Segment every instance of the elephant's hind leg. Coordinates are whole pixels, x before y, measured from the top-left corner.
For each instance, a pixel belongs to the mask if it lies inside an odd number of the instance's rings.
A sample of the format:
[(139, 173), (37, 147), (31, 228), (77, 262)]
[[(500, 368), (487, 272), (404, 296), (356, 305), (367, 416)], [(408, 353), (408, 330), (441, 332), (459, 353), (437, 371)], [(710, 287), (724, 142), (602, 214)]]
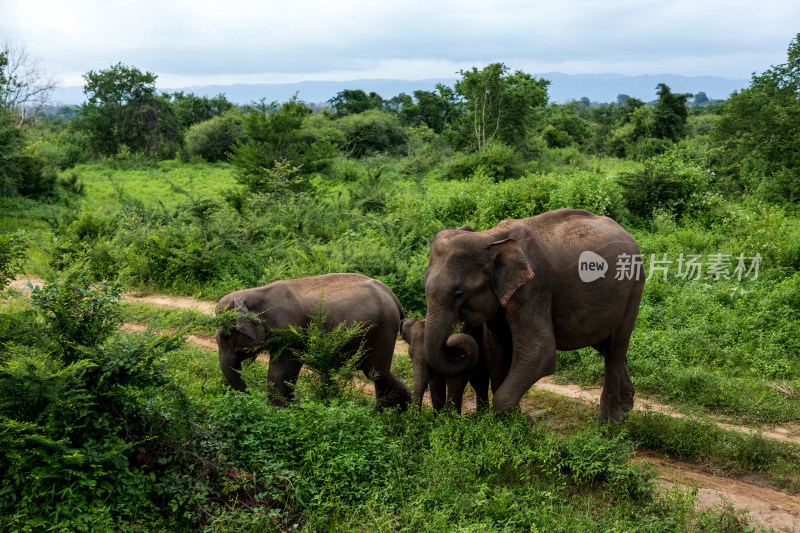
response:
[(633, 408), (635, 391), (627, 369), (627, 361), (626, 357), (630, 336), (626, 335), (621, 338), (613, 336), (594, 346), (603, 356), (605, 361), (604, 368), (604, 384), (600, 400), (600, 409), (597, 420), (602, 423), (608, 421), (619, 421), (623, 418), (625, 413)]
[(385, 339), (380, 339), (376, 342), (371, 351), (361, 363), (360, 368), (368, 378), (372, 379), (375, 387), (376, 401), (376, 411), (389, 407), (400, 406), (404, 408), (411, 402), (412, 398), (408, 386), (390, 372), (396, 338), (396, 329), (394, 335), (384, 335)]

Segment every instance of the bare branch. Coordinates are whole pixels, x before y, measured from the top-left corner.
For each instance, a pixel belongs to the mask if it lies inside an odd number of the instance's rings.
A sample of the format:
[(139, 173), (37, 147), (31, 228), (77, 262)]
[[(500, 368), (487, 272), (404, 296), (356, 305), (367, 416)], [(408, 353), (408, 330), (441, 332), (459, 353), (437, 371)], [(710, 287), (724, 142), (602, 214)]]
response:
[(3, 84), (0, 88), (0, 107), (10, 111), (14, 116), (15, 123), (22, 125), (26, 120), (35, 119), (39, 112), (49, 102), (52, 92), (59, 83), (55, 78), (47, 74), (40, 65), (40, 60), (31, 56), (24, 44), (5, 41), (0, 49), (6, 56), (7, 62)]

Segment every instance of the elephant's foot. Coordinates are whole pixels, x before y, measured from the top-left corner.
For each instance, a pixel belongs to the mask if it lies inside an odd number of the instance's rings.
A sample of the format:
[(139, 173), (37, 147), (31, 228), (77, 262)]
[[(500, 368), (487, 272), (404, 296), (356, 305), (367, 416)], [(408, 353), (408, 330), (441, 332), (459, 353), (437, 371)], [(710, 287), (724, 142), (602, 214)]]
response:
[(421, 399), (415, 403), (408, 389), (388, 389), (381, 391), (376, 387), (376, 403), (374, 409), (375, 412), (379, 412), (389, 408), (398, 408), (401, 410), (405, 410), (413, 403), (421, 404)]
[(608, 407), (606, 403), (601, 403), (600, 411), (597, 418), (598, 422), (602, 424), (608, 422), (620, 422), (624, 419), (626, 415), (633, 407), (632, 397), (630, 403), (626, 403), (624, 404), (620, 402)]

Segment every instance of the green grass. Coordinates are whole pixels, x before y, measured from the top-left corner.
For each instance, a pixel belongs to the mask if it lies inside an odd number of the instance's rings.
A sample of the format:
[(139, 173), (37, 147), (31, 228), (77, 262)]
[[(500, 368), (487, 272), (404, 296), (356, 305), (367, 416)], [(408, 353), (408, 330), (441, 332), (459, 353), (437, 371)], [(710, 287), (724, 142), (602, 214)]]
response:
[[(251, 362), (244, 371), (252, 389), (249, 395), (229, 391), (219, 371), (216, 354), (181, 343), (173, 332), (166, 336), (118, 333), (68, 347), (75, 361), (70, 365), (43, 347), (53, 346), (49, 311), (31, 313), (26, 300), (0, 309), (0, 344), (7, 349), (0, 356), (0, 388), (9, 393), (23, 380), (35, 385), (35, 402), (19, 402), (14, 394), (3, 395), (1, 422), (21, 437), (36, 430), (42, 435), (30, 443), (38, 455), (2, 455), (20, 476), (34, 465), (58, 494), (49, 507), (28, 493), (26, 503), (0, 517), (2, 528), (46, 527), (55, 522), (76, 527), (92, 521), (107, 526), (120, 519), (153, 529), (269, 530), (343, 531), (404, 530), (422, 531), (481, 530), (606, 531), (610, 529), (661, 531), (722, 531), (732, 518), (743, 525), (747, 518), (726, 508), (695, 512), (693, 490), (658, 493), (652, 483), (655, 473), (648, 465), (632, 462), (638, 440), (653, 433), (652, 419), (636, 420), (618, 428), (596, 427), (584, 405), (555, 399), (531, 420), (520, 412), (498, 417), (490, 413), (435, 416), (429, 408), (373, 414), (374, 398), (350, 390), (344, 399), (323, 403), (310, 399), (302, 381), (298, 387), (299, 403), (286, 409), (269, 406), (265, 392), (266, 365)], [(798, 452), (719, 434), (715, 441), (711, 430), (694, 431), (657, 419), (658, 440), (646, 444), (673, 454), (679, 442), (685, 458), (701, 458), (730, 440), (722, 459), (749, 467), (783, 472), (795, 461)], [(91, 305), (109, 300), (94, 291), (69, 292), (54, 310), (69, 327), (108, 320), (115, 310)], [(76, 471), (71, 465), (90, 452), (67, 454), (75, 438), (115, 446), (103, 455), (104, 467), (83, 474), (79, 497), (68, 490)], [(160, 326), (182, 327), (206, 319), (195, 312), (149, 311), (127, 304), (127, 314), (153, 320)], [(65, 408), (82, 410), (93, 421), (91, 426), (50, 424), (36, 413)], [(53, 436), (66, 451), (57, 456), (37, 452)], [(102, 407), (97, 401), (117, 405), (100, 418), (90, 415)], [(8, 511), (16, 493), (4, 492), (0, 504)], [(565, 423), (553, 424), (566, 405)], [(126, 491), (107, 481), (116, 479), (125, 482)], [(135, 512), (124, 505), (140, 500)], [(129, 412), (117, 421), (117, 409)]]
[(164, 328), (180, 329), (188, 334), (214, 335), (218, 326), (218, 320), (212, 315), (192, 309), (178, 309), (128, 301), (123, 301), (122, 306), (125, 312), (125, 320), (147, 324), (155, 329)]
[[(800, 461), (800, 445), (770, 439), (761, 435), (757, 432), (747, 433), (719, 428), (714, 421), (702, 416), (674, 418), (659, 413), (632, 411), (622, 423), (611, 429), (612, 433), (622, 432), (637, 445), (638, 451), (655, 453), (666, 457), (700, 465), (733, 478), (747, 477), (765, 485), (800, 494), (800, 473), (796, 466)], [(526, 409), (535, 409), (534, 418), (563, 434), (572, 434), (579, 428), (593, 425), (597, 407), (533, 387), (526, 397)]]
[(68, 174), (78, 173), (80, 181), (86, 186), (86, 202), (94, 209), (109, 213), (119, 209), (123, 200), (133, 200), (147, 204), (172, 208), (186, 201), (188, 197), (196, 199), (205, 198), (219, 198), (226, 190), (230, 189), (236, 184), (231, 167), (224, 164), (211, 165), (202, 163), (196, 164), (173, 161), (162, 161), (150, 168), (120, 170), (101, 164), (80, 165), (64, 172)]

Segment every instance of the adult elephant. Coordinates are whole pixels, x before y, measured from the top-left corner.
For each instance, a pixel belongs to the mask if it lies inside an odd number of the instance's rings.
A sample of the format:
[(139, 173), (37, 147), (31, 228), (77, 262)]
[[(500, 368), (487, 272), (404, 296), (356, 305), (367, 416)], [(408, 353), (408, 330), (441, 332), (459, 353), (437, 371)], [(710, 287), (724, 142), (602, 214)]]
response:
[(491, 400), (494, 410), (500, 413), (517, 407), (523, 395), (539, 379), (555, 371), (557, 350), (570, 350), (593, 346), (605, 359), (604, 383), (598, 421), (618, 420), (633, 407), (634, 389), (627, 370), (626, 353), (637, 315), (644, 283), (639, 246), (631, 236), (613, 220), (584, 210), (560, 209), (524, 219), (503, 221), (492, 229), (480, 232), (467, 228), (441, 230), (431, 243), (431, 258), (425, 274), (425, 290), (427, 305), (425, 345), (429, 364), (435, 372), (445, 375), (462, 375), (473, 362), (456, 358), (445, 349), (448, 336), (458, 322), (471, 329), (485, 323), (499, 354), (510, 359), (507, 376), (493, 376), (490, 364), (490, 379), (505, 377)]
[(464, 390), (469, 382), (476, 394), (478, 408), (488, 407), (489, 403), (489, 376), (485, 356), (480, 345), (483, 339), (466, 333), (455, 333), (450, 335), (446, 342), (447, 349), (452, 351), (452, 358), (462, 357), (473, 366), (471, 370), (460, 375), (448, 376), (439, 374), (433, 371), (429, 364), (425, 344), (425, 319), (419, 320), (406, 318), (401, 321), (400, 335), (409, 345), (408, 352), (413, 365), (414, 383), (414, 395), (420, 404), (425, 391), (430, 386), (431, 405), (438, 412), (446, 407), (453, 408), (460, 414), (462, 406)]
[[(229, 383), (235, 390), (246, 391), (246, 386), (240, 374), (242, 360), (255, 357), (265, 342), (270, 329), (285, 329), (291, 326), (307, 327), (311, 321), (312, 310), (322, 302), (326, 329), (331, 329), (344, 322), (358, 322), (369, 326), (364, 334), (351, 340), (342, 350), (344, 354), (354, 354), (363, 343), (365, 354), (358, 367), (367, 376), (374, 379), (376, 395), (376, 410), (391, 406), (405, 406), (411, 399), (408, 387), (390, 372), (396, 338), (404, 314), (399, 300), (386, 285), (377, 280), (356, 273), (336, 273), (312, 277), (277, 281), (265, 286), (235, 291), (222, 297), (217, 306), (217, 314), (227, 310), (236, 310), (238, 315), (230, 325), (218, 329), (216, 333), (221, 371)], [(270, 399), (274, 405), (285, 405), (293, 396), (293, 386), (303, 365), (292, 353), (284, 352), (278, 357), (271, 357), (267, 377), (271, 386)]]

